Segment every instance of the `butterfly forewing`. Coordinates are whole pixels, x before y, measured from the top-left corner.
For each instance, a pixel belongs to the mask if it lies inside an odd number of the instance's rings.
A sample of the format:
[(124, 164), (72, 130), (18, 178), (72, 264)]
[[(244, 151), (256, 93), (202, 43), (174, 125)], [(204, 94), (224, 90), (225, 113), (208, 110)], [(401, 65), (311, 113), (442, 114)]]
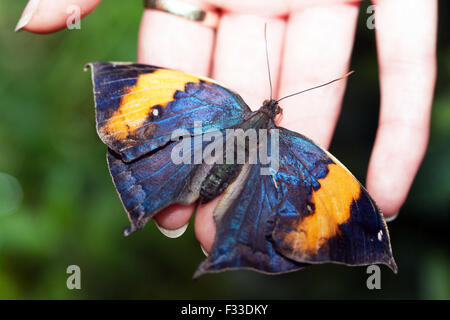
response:
[(184, 129), (193, 135), (195, 122), (203, 122), (202, 131), (227, 128), (241, 123), (251, 112), (240, 96), (209, 79), (187, 74), (179, 71), (141, 64), (104, 62), (94, 62), (87, 65), (91, 67), (96, 107), (97, 130), (100, 137), (110, 149), (122, 156), (123, 161), (131, 161), (169, 142), (175, 129)]

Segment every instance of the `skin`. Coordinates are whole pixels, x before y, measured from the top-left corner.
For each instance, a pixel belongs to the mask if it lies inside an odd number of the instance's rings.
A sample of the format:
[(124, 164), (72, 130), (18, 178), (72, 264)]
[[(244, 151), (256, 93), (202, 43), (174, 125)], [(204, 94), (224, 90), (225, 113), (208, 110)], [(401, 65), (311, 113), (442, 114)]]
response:
[[(200, 75), (208, 76), (239, 93), (254, 111), (270, 93), (266, 67), (265, 46), (263, 38), (264, 23), (267, 22), (268, 50), (275, 98), (332, 80), (346, 73), (349, 68), (360, 1), (328, 0), (292, 0), (278, 1), (242, 0), (195, 0), (195, 4), (203, 8), (220, 7), (222, 13), (216, 35), (212, 29), (176, 16), (152, 10), (144, 10), (139, 33), (138, 62), (173, 68)], [(404, 202), (425, 153), (428, 141), (430, 119), (436, 72), (437, 0), (377, 0), (372, 2), (377, 6), (377, 27), (376, 32), (381, 98), (379, 125), (368, 169), (367, 188), (387, 218), (396, 215)], [(340, 111), (346, 80), (281, 102), (284, 113), (280, 125), (308, 136), (325, 149), (329, 146)], [(66, 7), (75, 3), (81, 7), (82, 16), (89, 14), (101, 0), (42, 0), (24, 30), (36, 33), (54, 32), (66, 27)], [(218, 198), (199, 207), (195, 219), (195, 234), (203, 248), (209, 251), (213, 244), (215, 229), (212, 214)], [(193, 206), (176, 205), (166, 209), (155, 217), (157, 224), (166, 229), (176, 229), (186, 224), (191, 217)]]

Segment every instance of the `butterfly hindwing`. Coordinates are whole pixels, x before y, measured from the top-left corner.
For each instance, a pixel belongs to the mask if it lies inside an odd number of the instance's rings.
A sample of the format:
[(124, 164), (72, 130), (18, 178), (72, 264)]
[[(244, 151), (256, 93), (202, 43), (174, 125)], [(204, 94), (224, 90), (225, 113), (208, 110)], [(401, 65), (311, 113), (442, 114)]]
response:
[(107, 159), (110, 172), (115, 186), (131, 223), (131, 228), (126, 233), (133, 232), (143, 227), (149, 219), (161, 210), (172, 204), (190, 204), (198, 200), (201, 183), (210, 168), (207, 164), (194, 165), (191, 156), (198, 150), (203, 147), (203, 141), (196, 142), (189, 137), (185, 137), (190, 141), (192, 148), (188, 149), (188, 160), (183, 162), (174, 161), (173, 154), (182, 146), (183, 140), (171, 142), (162, 148), (155, 150), (131, 162), (124, 162), (120, 155), (108, 149)]
[(277, 191), (271, 176), (260, 175), (260, 166), (246, 164), (237, 179), (227, 188), (214, 211), (214, 218), (216, 225), (216, 235), (213, 247), (206, 260), (201, 263), (194, 276), (195, 278), (205, 273), (212, 273), (235, 269), (250, 269), (266, 273), (275, 274), (303, 269), (306, 265), (287, 258), (277, 251), (271, 240), (271, 232), (273, 228), (273, 215), (278, 202)]
[[(285, 256), (298, 262), (315, 263), (332, 262), (350, 265), (364, 265), (376, 263), (382, 263), (387, 265), (396, 273), (397, 267), (392, 255), (388, 231), (381, 212), (375, 202), (364, 188), (350, 172), (336, 159), (330, 154), (300, 134), (281, 128), (280, 133), (280, 169), (275, 178), (280, 186), (290, 180), (283, 177), (283, 173), (288, 167), (293, 175), (289, 179), (300, 177), (298, 184), (291, 184), (287, 186), (282, 205), (280, 205), (272, 234), (272, 239), (277, 249)], [(305, 201), (305, 191), (307, 196)]]
[(270, 175), (261, 175), (261, 165), (247, 165), (236, 180), (225, 192), (214, 212), (217, 232), (211, 255), (197, 268), (196, 277), (204, 273), (224, 271), (228, 269), (249, 268), (268, 273), (282, 273), (300, 269), (311, 263), (331, 262), (352, 265), (363, 265), (383, 262), (396, 271), (396, 266), (392, 256), (388, 232), (380, 212), (375, 203), (356, 179), (335, 158), (308, 139), (298, 134), (282, 128), (279, 133), (279, 168)]
[(170, 140), (172, 132), (177, 129), (184, 129), (193, 134), (195, 121), (201, 121), (203, 133), (207, 130), (218, 130), (236, 125), (252, 112), (239, 95), (219, 85), (212, 80), (187, 74), (179, 71), (152, 66), (132, 63), (94, 62), (87, 65), (91, 67), (96, 107), (97, 130), (100, 137), (110, 149), (122, 156), (123, 160), (129, 162), (165, 144)]

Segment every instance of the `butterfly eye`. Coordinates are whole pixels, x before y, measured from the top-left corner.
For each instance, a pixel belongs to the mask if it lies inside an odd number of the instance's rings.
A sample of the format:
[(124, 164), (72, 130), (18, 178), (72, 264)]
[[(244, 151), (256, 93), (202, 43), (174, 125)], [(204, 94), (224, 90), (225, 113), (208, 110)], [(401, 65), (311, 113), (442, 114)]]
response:
[(382, 241), (383, 237), (383, 232), (384, 231), (380, 230), (377, 235), (378, 240), (381, 241)]

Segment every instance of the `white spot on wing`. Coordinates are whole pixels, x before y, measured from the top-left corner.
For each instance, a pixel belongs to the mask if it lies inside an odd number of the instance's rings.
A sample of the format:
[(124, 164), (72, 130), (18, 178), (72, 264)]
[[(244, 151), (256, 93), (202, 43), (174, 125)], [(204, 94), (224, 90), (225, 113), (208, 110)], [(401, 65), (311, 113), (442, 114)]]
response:
[(379, 241), (382, 241), (383, 236), (383, 232), (384, 231), (380, 230), (377, 235)]

